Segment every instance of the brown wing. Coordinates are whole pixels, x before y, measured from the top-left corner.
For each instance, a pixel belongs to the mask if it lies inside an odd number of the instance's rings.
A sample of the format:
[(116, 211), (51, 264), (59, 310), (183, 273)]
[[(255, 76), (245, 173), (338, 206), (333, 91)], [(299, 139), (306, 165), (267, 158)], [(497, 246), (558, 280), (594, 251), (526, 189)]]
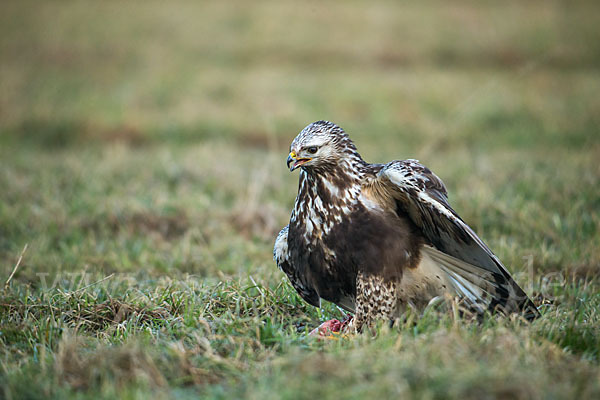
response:
[[(450, 206), (448, 202), (446, 189), (443, 183), (435, 174), (415, 160), (392, 161), (384, 166), (377, 174), (374, 185), (382, 195), (387, 197), (395, 203), (397, 213), (407, 214), (437, 251), (443, 253), (436, 258), (456, 283), (455, 287), (460, 294), (474, 302), (483, 302), (491, 310), (499, 309), (505, 312), (522, 312), (527, 319), (532, 319), (538, 316), (539, 312), (524, 292), (512, 278), (506, 268), (469, 226), (462, 220)], [(478, 299), (484, 294), (486, 299)]]
[(308, 303), (316, 307), (320, 307), (320, 297), (314, 288), (306, 284), (288, 258), (288, 226), (286, 226), (279, 233), (275, 242), (273, 255), (277, 265), (288, 277), (292, 285), (299, 295)]

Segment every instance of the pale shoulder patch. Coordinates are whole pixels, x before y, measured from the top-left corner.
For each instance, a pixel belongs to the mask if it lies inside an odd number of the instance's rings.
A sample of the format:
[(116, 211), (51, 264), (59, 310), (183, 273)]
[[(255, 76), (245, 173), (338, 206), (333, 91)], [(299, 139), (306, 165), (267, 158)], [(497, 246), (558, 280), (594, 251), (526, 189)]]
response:
[(276, 239), (273, 252), (273, 257), (277, 265), (281, 270), (281, 263), (288, 260), (288, 233), (289, 225), (286, 225), (279, 233)]
[(395, 210), (394, 199), (389, 195), (389, 191), (384, 189), (378, 180), (370, 180), (367, 184), (363, 186), (358, 200), (368, 209), (375, 211)]

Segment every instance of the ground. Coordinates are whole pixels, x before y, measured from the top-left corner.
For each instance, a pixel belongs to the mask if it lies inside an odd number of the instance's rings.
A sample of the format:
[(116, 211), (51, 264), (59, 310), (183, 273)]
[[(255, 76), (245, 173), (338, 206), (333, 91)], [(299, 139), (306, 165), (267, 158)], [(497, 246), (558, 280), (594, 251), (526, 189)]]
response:
[[(188, 398), (363, 398), (371, 396), (423, 398), (590, 398), (600, 396), (600, 190), (600, 35), (598, 2), (362, 2), (147, 2), (12, 2), (3, 3), (0, 26), (0, 398)], [(303, 303), (271, 260), (274, 237), (289, 217), (299, 179), (285, 165), (289, 143), (306, 124), (327, 118), (346, 128), (368, 162), (417, 157), (446, 182), (454, 208), (492, 248), (538, 305), (543, 317), (532, 323), (488, 317), (481, 323), (469, 322), (442, 308), (430, 308), (424, 316), (410, 315), (395, 327), (379, 326), (377, 334), (321, 342), (305, 335), (325, 319), (344, 317), (331, 303), (317, 309)], [(3, 287), (17, 264), (13, 278)]]

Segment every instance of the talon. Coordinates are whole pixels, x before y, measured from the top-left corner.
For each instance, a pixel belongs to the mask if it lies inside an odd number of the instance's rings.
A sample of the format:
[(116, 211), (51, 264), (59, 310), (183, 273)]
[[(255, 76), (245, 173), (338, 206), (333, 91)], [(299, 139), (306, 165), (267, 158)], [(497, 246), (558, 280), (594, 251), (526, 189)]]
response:
[(340, 332), (347, 330), (347, 329), (351, 324), (354, 319), (354, 316), (350, 314), (347, 314), (344, 318), (341, 323), (340, 330)]

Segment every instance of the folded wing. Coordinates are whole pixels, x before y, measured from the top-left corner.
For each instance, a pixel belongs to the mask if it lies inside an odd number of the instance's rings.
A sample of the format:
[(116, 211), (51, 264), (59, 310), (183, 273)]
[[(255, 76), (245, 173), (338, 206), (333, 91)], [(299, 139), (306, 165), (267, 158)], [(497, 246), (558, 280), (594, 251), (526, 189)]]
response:
[(275, 242), (273, 254), (276, 264), (288, 277), (292, 285), (303, 299), (308, 303), (316, 307), (320, 307), (320, 297), (313, 287), (304, 282), (304, 281), (298, 272), (289, 261), (288, 252), (288, 232), (289, 226), (285, 226), (279, 233)]

